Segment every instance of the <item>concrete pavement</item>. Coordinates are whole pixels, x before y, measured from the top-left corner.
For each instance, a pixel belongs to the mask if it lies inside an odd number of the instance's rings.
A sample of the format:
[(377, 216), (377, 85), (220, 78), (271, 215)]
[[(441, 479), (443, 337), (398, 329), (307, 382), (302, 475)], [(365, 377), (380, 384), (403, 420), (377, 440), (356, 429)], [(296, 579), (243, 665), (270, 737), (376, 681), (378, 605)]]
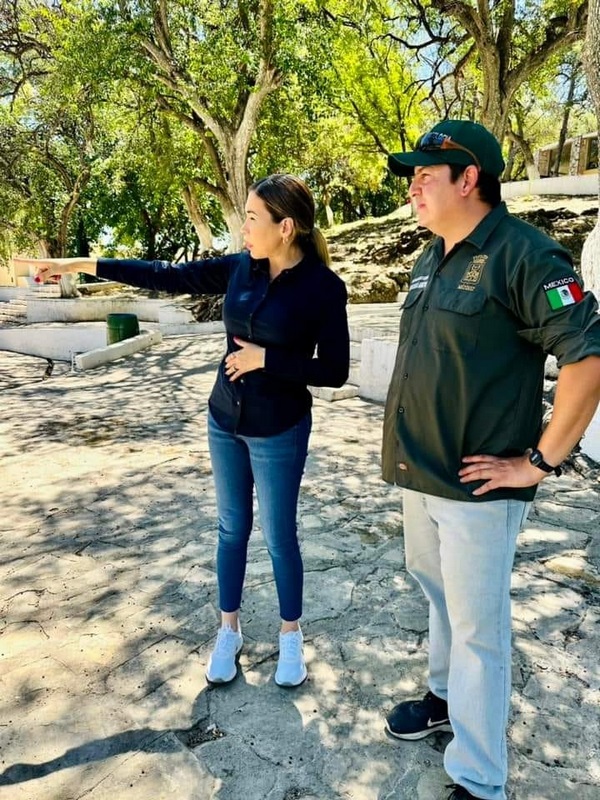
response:
[[(437, 800), (446, 796), (442, 756), (447, 733), (413, 743), (393, 743), (383, 735), (382, 714), (401, 698), (423, 690), (427, 659), (427, 613), (421, 594), (403, 567), (401, 492), (379, 481), (379, 454), (382, 406), (354, 398), (335, 403), (315, 401), (312, 444), (300, 500), (299, 525), (306, 571), (305, 634), (310, 679), (298, 690), (281, 690), (272, 681), (277, 655), (277, 604), (269, 559), (259, 529), (252, 538), (242, 618), (245, 641), (239, 677), (231, 686), (212, 690), (204, 682), (204, 669), (217, 623), (215, 549), (216, 509), (204, 428), (207, 400), (222, 347), (222, 335), (168, 338), (151, 350), (87, 373), (71, 373), (66, 365), (56, 365), (52, 378), (42, 382), (40, 361), (0, 352), (2, 515), (0, 521), (0, 800), (350, 800)], [(514, 690), (509, 739), (511, 800), (597, 800), (600, 796), (600, 539), (600, 472), (578, 457), (564, 477), (545, 481), (521, 539), (514, 574)]]

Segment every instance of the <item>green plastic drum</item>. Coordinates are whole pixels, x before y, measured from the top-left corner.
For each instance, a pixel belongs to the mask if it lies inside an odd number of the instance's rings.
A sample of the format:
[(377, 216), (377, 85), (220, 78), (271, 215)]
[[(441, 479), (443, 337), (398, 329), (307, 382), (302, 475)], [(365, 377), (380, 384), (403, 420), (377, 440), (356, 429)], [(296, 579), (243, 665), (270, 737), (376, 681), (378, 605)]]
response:
[(107, 344), (112, 344), (137, 335), (139, 334), (139, 325), (137, 315), (129, 313), (114, 313), (107, 315), (106, 319), (107, 325)]

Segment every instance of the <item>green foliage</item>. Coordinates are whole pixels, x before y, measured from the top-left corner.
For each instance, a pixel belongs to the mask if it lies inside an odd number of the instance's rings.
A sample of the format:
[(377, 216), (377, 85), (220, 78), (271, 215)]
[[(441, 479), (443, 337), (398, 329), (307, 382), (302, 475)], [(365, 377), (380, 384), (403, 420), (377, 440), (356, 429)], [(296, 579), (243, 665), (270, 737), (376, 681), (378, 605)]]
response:
[[(172, 259), (196, 253), (198, 241), (182, 199), (183, 189), (193, 185), (203, 216), (216, 236), (225, 230), (226, 199), (238, 207), (243, 202), (231, 187), (275, 171), (292, 171), (305, 177), (316, 195), (322, 225), (331, 210), (337, 223), (389, 211), (404, 198), (405, 186), (386, 171), (387, 152), (411, 146), (423, 130), (446, 114), (477, 119), (482, 115), (482, 53), (452, 15), (440, 10), (445, 0), (283, 0), (163, 0), (64, 0), (51, 4), (43, 0), (14, 0), (0, 16), (0, 159), (0, 227), (16, 247), (72, 254), (90, 245), (112, 251)], [(554, 53), (522, 82), (512, 108), (532, 146), (558, 134), (563, 105), (556, 81), (566, 59)], [(507, 28), (509, 0), (490, 4), (490, 28), (498, 41), (510, 31), (507, 64), (514, 67), (543, 44), (550, 19), (559, 31), (571, 0), (526, 0), (515, 8), (515, 19)], [(571, 133), (585, 129), (592, 119), (582, 94), (571, 112)], [(238, 136), (251, 103), (260, 96), (255, 119), (250, 119), (248, 142)], [(239, 152), (246, 175), (234, 174)]]

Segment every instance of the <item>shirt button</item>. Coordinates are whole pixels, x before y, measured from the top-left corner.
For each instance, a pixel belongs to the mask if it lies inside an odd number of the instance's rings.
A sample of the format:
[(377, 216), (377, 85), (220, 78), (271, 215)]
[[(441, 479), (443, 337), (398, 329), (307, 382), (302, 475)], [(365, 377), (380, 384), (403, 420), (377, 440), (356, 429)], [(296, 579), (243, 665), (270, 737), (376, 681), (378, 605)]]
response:
[(400, 414), (404, 413), (405, 409), (404, 407), (399, 407), (398, 409), (398, 413)]
[(412, 341), (412, 344), (415, 345), (417, 344), (417, 340), (415, 337)]
[(403, 375), (403, 379), (405, 380), (408, 379), (408, 373), (404, 373)]
[(427, 303), (425, 306), (424, 304), (424, 309), (425, 311), (429, 309), (429, 305)]
[(238, 400), (235, 402), (236, 406), (240, 406), (240, 401)]
[(408, 466), (407, 464), (403, 462), (399, 462), (398, 464), (398, 468), (403, 471), (407, 471), (408, 470)]

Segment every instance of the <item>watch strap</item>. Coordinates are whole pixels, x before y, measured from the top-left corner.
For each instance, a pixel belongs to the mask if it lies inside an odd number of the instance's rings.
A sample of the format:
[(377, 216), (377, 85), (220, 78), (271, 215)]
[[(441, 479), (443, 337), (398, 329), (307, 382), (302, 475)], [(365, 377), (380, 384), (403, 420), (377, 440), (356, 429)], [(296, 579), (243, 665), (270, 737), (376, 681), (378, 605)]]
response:
[(530, 451), (529, 458), (530, 463), (548, 474), (553, 473), (558, 477), (562, 474), (562, 470), (560, 466), (552, 466), (545, 461), (543, 455), (539, 449), (535, 448)]

